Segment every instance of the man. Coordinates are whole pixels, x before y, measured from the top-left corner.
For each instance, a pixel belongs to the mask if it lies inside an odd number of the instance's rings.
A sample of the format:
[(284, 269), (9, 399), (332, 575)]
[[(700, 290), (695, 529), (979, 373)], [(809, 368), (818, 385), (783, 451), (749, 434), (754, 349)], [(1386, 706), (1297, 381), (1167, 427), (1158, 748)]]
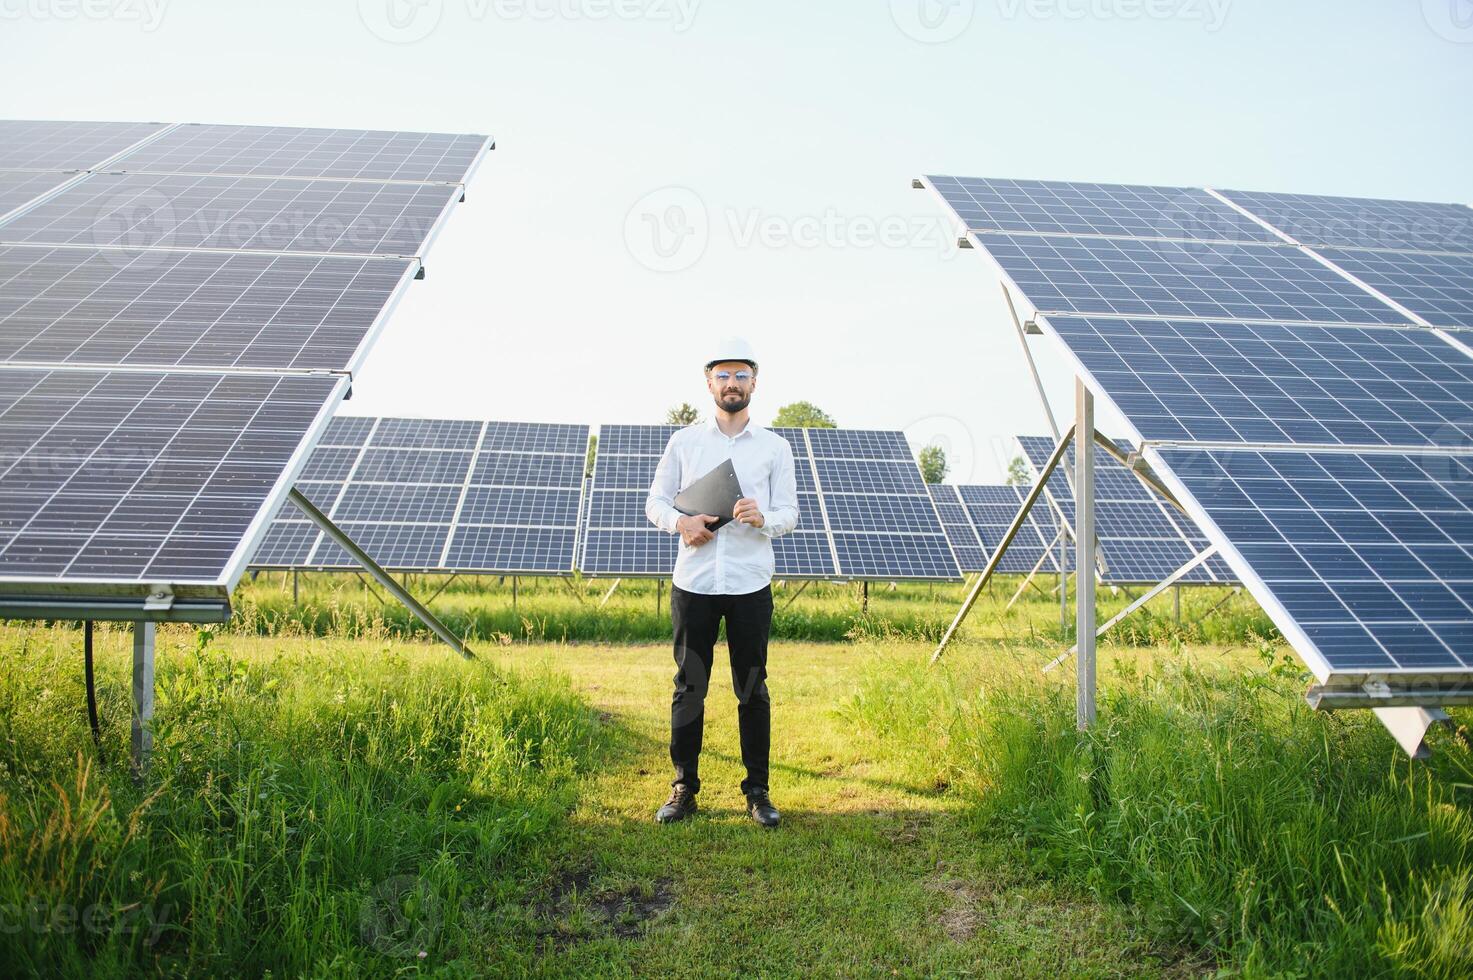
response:
[[(672, 794), (655, 816), (663, 824), (694, 814), (699, 787), (698, 762), (703, 736), (704, 706), (720, 622), (725, 619), (733, 685), (737, 696), (741, 750), (746, 776), (741, 785), (750, 817), (764, 827), (776, 827), (781, 817), (769, 799), (770, 700), (765, 683), (768, 639), (773, 606), (770, 584), (774, 568), (772, 539), (793, 529), (799, 519), (793, 451), (785, 439), (749, 421), (749, 405), (756, 386), (757, 362), (748, 343), (734, 337), (717, 346), (705, 366), (706, 382), (716, 405), (712, 420), (674, 432), (660, 461), (646, 503), (646, 516), (658, 527), (681, 538), (670, 600), (676, 670), (672, 700), (670, 754), (675, 770)], [(730, 458), (745, 495), (734, 504), (731, 522), (713, 531), (714, 515), (683, 516), (672, 503), (679, 491)]]

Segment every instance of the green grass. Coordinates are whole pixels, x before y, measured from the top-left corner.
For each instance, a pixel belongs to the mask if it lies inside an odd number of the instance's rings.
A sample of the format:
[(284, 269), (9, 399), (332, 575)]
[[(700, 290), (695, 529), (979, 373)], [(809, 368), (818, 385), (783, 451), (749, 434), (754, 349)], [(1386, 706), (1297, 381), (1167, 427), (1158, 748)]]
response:
[[(491, 642), (661, 642), (669, 637), (668, 582), (659, 596), (654, 580), (623, 580), (605, 603), (612, 579), (519, 578), (514, 605), (511, 578), (465, 577), (448, 582), (444, 576), (414, 575), (404, 577), (417, 597), (434, 600), (431, 609), (458, 635)], [(867, 603), (861, 602), (860, 583), (792, 582), (776, 584), (773, 639), (806, 642), (841, 642), (863, 639), (938, 641), (968, 591), (962, 584), (872, 582)], [(425, 630), (401, 604), (383, 601), (352, 574), (301, 573), (294, 602), (290, 573), (264, 573), (238, 590), (233, 629), (253, 634), (382, 637), (428, 636)], [(1154, 643), (1176, 638), (1191, 643), (1246, 642), (1254, 636), (1277, 636), (1273, 626), (1249, 596), (1206, 585), (1183, 590), (1183, 625), (1177, 629), (1169, 593), (1160, 597), (1120, 625), (1122, 642)], [(1038, 643), (1060, 639), (1057, 600), (1044, 593), (1057, 583), (1043, 578), (1012, 611), (1001, 610), (1022, 580), (1020, 576), (1000, 576), (977, 608), (961, 636), (1017, 635)], [(1101, 622), (1126, 606), (1140, 589), (1100, 591), (1099, 612)]]
[[(940, 668), (925, 667), (935, 631), (951, 619), (962, 587), (872, 585), (866, 616), (852, 587), (812, 586), (788, 611), (819, 624), (825, 642), (775, 641), (769, 669), (774, 702), (773, 793), (786, 825), (764, 832), (742, 813), (734, 699), (722, 682), (710, 694), (700, 816), (672, 827), (651, 822), (671, 778), (666, 746), (672, 657), (650, 583), (626, 583), (602, 611), (596, 601), (608, 584), (522, 580), (513, 631), (508, 588), (457, 581), (434, 604), (472, 632), (480, 660), (465, 664), (347, 579), (309, 576), (296, 609), (280, 577), (263, 577), (241, 596), (239, 619), (225, 628), (161, 630), (157, 757), (148, 784), (136, 788), (126, 774), (128, 633), (104, 629), (98, 648), (107, 766), (97, 762), (83, 715), (78, 632), (64, 627), (0, 627), (0, 969), (5, 975), (244, 974), (351, 976), (423, 972), (446, 976), (894, 976), (1469, 975), (1473, 938), (1473, 757), (1458, 739), (1439, 735), (1431, 763), (1409, 763), (1369, 714), (1314, 715), (1302, 703), (1303, 680), (1252, 601), (1217, 590), (1188, 590), (1180, 630), (1165, 595), (1102, 644), (1099, 725), (1083, 737), (1074, 730), (1072, 671), (1038, 672), (1067, 641), (1054, 597), (1032, 591), (1007, 611), (1008, 585), (983, 598)], [(583, 617), (564, 643), (545, 640), (572, 609)], [(599, 641), (617, 631), (660, 633), (654, 643)], [(1130, 600), (1101, 591), (1102, 617)], [(64, 918), (69, 910), (94, 910), (89, 926)], [(441, 583), (415, 578), (411, 586), (426, 596)]]
[[(177, 628), (160, 630), (156, 756), (147, 784), (135, 788), (123, 765), (98, 766), (86, 727), (76, 630), (5, 628), (0, 635), (5, 677), (0, 700), (0, 975), (118, 975), (140, 971), (187, 974), (284, 975), (386, 973), (430, 947), (442, 958), (481, 933), (488, 906), (516, 890), (516, 876), (573, 802), (577, 775), (597, 758), (599, 722), (559, 679), (458, 662), (403, 646), (334, 640), (260, 642)], [(127, 759), (127, 633), (103, 631), (98, 639), (105, 751), (110, 761)]]
[(1305, 679), (1287, 653), (1265, 644), (1260, 654), (1238, 653), (1226, 659), (1164, 648), (1154, 653), (1110, 649), (1101, 688), (1098, 724), (1083, 736), (1076, 731), (1072, 676), (1042, 680), (1026, 659), (996, 658), (977, 648), (955, 651), (942, 671), (888, 664), (873, 671), (849, 706), (849, 715), (872, 732), (919, 749), (910, 753), (911, 772), (945, 784), (966, 801), (976, 841), (1013, 840), (1030, 867), (1122, 907), (1142, 934), (1156, 942), (1200, 950), (1223, 966), (1248, 976), (1473, 976), (1473, 754), (1460, 738), (1434, 733), (1435, 756), (1426, 764), (1405, 759), (1370, 713), (1314, 714), (1302, 702)]

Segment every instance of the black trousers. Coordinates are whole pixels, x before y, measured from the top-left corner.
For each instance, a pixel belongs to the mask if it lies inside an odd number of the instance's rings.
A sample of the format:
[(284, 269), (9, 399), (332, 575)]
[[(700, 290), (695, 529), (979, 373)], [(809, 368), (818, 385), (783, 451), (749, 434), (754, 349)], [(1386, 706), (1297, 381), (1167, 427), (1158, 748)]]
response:
[(693, 792), (700, 790), (698, 763), (702, 745), (704, 721), (704, 703), (713, 669), (714, 649), (721, 620), (725, 618), (733, 687), (737, 697), (741, 753), (747, 776), (740, 786), (744, 794), (768, 788), (770, 737), (770, 697), (765, 683), (768, 641), (773, 609), (771, 586), (743, 595), (709, 595), (690, 592), (672, 586), (671, 605), (676, 671), (672, 701), (670, 755), (676, 771), (672, 785), (684, 784)]

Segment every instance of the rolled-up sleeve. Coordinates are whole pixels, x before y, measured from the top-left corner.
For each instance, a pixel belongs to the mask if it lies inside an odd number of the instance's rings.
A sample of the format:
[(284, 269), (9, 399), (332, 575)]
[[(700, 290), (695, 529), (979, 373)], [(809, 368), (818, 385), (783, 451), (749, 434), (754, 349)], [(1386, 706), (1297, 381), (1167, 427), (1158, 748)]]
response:
[(659, 462), (646, 500), (645, 511), (647, 518), (660, 529), (671, 534), (678, 533), (677, 522), (681, 515), (672, 502), (679, 491), (680, 471), (680, 459), (675, 447), (675, 436), (672, 435)]
[(783, 535), (794, 529), (799, 519), (799, 513), (794, 456), (791, 447), (786, 440), (780, 439), (781, 447), (771, 471), (770, 499), (766, 510), (763, 514), (764, 522), (760, 532), (769, 537), (775, 538)]

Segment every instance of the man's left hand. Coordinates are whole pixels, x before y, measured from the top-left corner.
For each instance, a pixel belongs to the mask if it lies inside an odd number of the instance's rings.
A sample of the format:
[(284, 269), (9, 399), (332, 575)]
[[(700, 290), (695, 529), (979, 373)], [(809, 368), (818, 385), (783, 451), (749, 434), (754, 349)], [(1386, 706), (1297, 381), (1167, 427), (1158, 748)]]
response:
[(756, 500), (752, 498), (741, 498), (735, 504), (733, 514), (734, 519), (740, 523), (747, 524), (755, 528), (760, 528), (764, 526), (765, 522), (764, 516), (759, 509)]

